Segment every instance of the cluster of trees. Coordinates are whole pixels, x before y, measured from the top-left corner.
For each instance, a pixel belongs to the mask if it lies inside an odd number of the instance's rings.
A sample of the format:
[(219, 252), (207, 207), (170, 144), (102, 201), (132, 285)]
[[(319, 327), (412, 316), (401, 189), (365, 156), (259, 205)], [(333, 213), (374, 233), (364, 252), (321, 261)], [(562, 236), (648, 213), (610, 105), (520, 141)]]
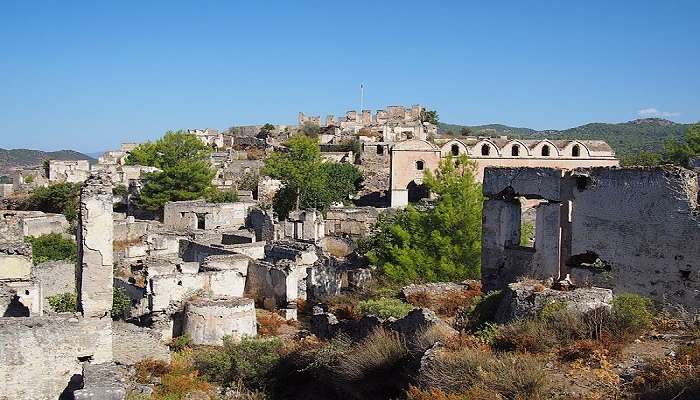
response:
[(441, 161), (437, 171), (427, 171), (423, 182), (429, 190), (438, 196), (435, 204), (424, 210), (420, 210), (410, 205), (404, 210), (399, 211), (391, 216), (382, 216), (376, 226), (375, 232), (363, 246), (370, 261), (378, 267), (381, 273), (389, 279), (401, 283), (413, 281), (449, 281), (480, 277), (482, 201), (481, 185), (475, 180), (475, 164), (463, 156), (457, 159), (448, 158)]
[(81, 185), (76, 183), (56, 183), (45, 187), (39, 187), (34, 190), (22, 208), (33, 210), (38, 210), (49, 213), (59, 213), (64, 214), (67, 220), (73, 225), (77, 219), (79, 198)]
[(319, 143), (316, 139), (305, 135), (298, 135), (289, 139), (287, 146), (288, 150), (275, 152), (267, 159), (261, 173), (281, 181), (284, 186), (277, 194), (273, 202), (273, 208), (280, 218), (285, 218), (291, 210), (303, 208), (315, 208), (321, 211), (326, 211), (333, 203), (347, 203), (352, 195), (356, 194), (361, 185), (362, 175), (358, 168), (351, 164), (345, 163), (327, 162), (322, 159)]
[(689, 127), (685, 134), (684, 140), (681, 141), (671, 138), (666, 141), (661, 152), (642, 151), (635, 154), (623, 157), (622, 162), (623, 165), (631, 165), (652, 166), (662, 164), (673, 164), (685, 167), (689, 167), (689, 162), (691, 158), (700, 158), (700, 124), (696, 124)]
[(158, 167), (161, 171), (145, 174), (144, 179), (145, 183), (141, 190), (138, 201), (139, 207), (152, 211), (160, 211), (166, 202), (173, 201), (192, 200), (206, 198), (214, 202), (228, 202), (238, 200), (235, 192), (221, 192), (211, 185), (216, 171), (210, 165), (211, 148), (207, 146), (195, 136), (181, 131), (169, 131), (161, 138), (154, 142), (147, 142), (138, 146), (132, 151), (127, 159), (127, 164)]

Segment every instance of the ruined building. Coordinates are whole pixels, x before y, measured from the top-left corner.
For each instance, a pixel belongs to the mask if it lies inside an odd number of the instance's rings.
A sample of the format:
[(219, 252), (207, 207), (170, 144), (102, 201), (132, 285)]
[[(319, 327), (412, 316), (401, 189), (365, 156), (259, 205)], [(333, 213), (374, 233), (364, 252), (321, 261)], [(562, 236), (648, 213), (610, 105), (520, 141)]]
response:
[[(409, 140), (397, 143), (390, 147), (390, 175), (391, 207), (401, 207), (429, 195), (422, 183), (423, 174), (428, 169), (435, 170), (442, 158), (464, 155), (477, 164), (476, 177), (480, 182), (483, 178), (485, 167), (542, 167), (559, 168), (568, 170), (581, 167), (593, 167), (618, 166), (619, 164), (614, 152), (605, 141), (589, 140), (523, 140), (503, 138), (488, 138), (469, 137), (460, 139), (453, 139), (445, 142), (440, 146), (425, 140)], [(387, 151), (382, 144), (377, 144), (377, 154)], [(366, 144), (365, 151), (372, 145)]]
[(338, 128), (332, 131), (331, 136), (343, 133), (350, 133), (365, 141), (386, 142), (397, 142), (409, 139), (424, 139), (434, 136), (437, 132), (437, 126), (421, 120), (421, 115), (423, 108), (419, 105), (414, 105), (408, 109), (402, 106), (389, 106), (384, 110), (378, 110), (373, 115), (371, 110), (348, 111), (343, 119), (330, 115), (326, 116), (325, 125), (321, 125), (320, 116), (306, 116), (303, 112), (299, 113), (298, 122), (300, 126), (308, 123), (325, 127)]
[[(632, 292), (649, 297), (667, 306), (695, 310), (700, 309), (700, 209), (698, 205), (698, 179), (695, 173), (679, 167), (658, 167), (612, 168), (581, 168), (567, 171), (555, 168), (485, 168), (483, 192), (486, 197), (483, 208), (482, 279), (485, 290), (499, 289), (521, 277), (558, 280), (568, 277), (575, 285), (611, 288), (615, 293)], [(521, 222), (521, 198), (537, 199), (534, 246), (520, 246)]]

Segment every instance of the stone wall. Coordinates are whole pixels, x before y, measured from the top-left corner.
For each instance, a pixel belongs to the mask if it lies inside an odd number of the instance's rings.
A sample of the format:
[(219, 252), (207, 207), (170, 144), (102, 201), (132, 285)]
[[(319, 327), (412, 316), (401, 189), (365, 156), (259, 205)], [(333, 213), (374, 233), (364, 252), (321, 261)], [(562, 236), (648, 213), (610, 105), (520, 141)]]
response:
[[(700, 246), (692, 245), (700, 242), (700, 218), (698, 206), (698, 183), (696, 174), (684, 168), (668, 167), (604, 168), (578, 169), (564, 173), (560, 170), (544, 168), (487, 168), (484, 179), (484, 194), (489, 198), (484, 203), (482, 255), (482, 278), (486, 290), (500, 288), (521, 276), (559, 279), (569, 275), (576, 285), (593, 285), (612, 289), (616, 292), (636, 292), (668, 306), (680, 306), (692, 309), (700, 309), (700, 263)], [(535, 248), (519, 247), (520, 208), (517, 196), (547, 200), (537, 207)]]
[(76, 294), (76, 265), (74, 262), (58, 261), (49, 261), (40, 264), (33, 267), (31, 272), (32, 280), (41, 287), (42, 296), (45, 303), (45, 307), (48, 307), (48, 297), (58, 294), (65, 293), (69, 293)]
[(254, 203), (239, 202), (235, 203), (222, 203), (218, 204), (208, 203), (204, 201), (183, 201), (179, 202), (170, 202), (165, 204), (164, 211), (164, 226), (168, 228), (179, 230), (211, 229), (230, 228), (235, 229), (244, 225), (250, 207), (254, 206)]
[(341, 208), (332, 208), (327, 211), (325, 221), (325, 234), (331, 236), (364, 236), (368, 234), (372, 225), (376, 223), (379, 213), (377, 209), (373, 207), (343, 207)]
[(170, 350), (162, 340), (159, 333), (148, 328), (139, 327), (133, 324), (117, 321), (112, 322), (113, 344), (113, 355), (114, 361), (124, 365), (132, 365), (140, 361), (148, 358), (166, 361), (170, 360)]
[(0, 400), (30, 399), (35, 400), (56, 400), (64, 390), (73, 376), (82, 372), (82, 362), (89, 361), (96, 363), (109, 362), (112, 356), (112, 343), (111, 318), (96, 319), (90, 318), (76, 318), (71, 315), (56, 317), (0, 318), (0, 379), (1, 384)]

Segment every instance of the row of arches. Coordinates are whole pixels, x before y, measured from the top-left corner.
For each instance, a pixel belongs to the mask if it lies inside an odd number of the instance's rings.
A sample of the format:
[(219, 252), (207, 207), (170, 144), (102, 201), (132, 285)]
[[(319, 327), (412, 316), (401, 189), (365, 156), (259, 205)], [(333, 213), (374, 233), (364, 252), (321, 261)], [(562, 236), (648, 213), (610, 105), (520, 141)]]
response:
[(589, 155), (588, 149), (583, 145), (577, 142), (572, 142), (563, 149), (560, 150), (549, 141), (544, 141), (537, 144), (534, 148), (530, 149), (522, 143), (518, 141), (514, 141), (499, 149), (495, 144), (490, 141), (483, 141), (470, 149), (469, 147), (460, 142), (454, 140), (449, 142), (442, 147), (443, 156), (449, 155), (458, 156), (461, 154), (474, 155), (479, 155), (485, 157), (500, 157), (504, 156), (519, 157), (525, 156), (544, 157), (559, 157), (564, 156), (577, 157), (581, 157)]

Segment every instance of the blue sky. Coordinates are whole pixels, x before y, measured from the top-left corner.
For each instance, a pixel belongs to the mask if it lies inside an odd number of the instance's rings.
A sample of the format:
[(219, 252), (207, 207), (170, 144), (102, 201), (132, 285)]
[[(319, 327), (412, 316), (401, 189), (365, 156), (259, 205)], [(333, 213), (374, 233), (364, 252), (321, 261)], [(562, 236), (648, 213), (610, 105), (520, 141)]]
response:
[(70, 149), (91, 152), (117, 147), (120, 142), (157, 138), (167, 129), (215, 127), (269, 122), (294, 124), (298, 111), (324, 115), (359, 108), (359, 85), (364, 81), (366, 108), (419, 103), (439, 111), (442, 122), (471, 124), (498, 123), (542, 129), (561, 129), (593, 121), (620, 122), (644, 116), (664, 116), (678, 122), (700, 121), (700, 1), (415, 1), (300, 1), (180, 1), (0, 2), (0, 133), (0, 148)]

